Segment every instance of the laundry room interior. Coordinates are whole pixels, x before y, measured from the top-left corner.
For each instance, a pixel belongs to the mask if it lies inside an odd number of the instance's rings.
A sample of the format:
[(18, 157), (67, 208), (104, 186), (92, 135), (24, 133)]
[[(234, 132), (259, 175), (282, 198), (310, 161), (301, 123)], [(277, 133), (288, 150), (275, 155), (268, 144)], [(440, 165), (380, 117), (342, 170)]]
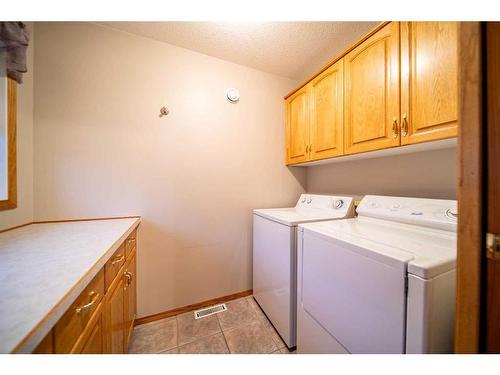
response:
[(0, 353), (36, 354), (437, 354), (500, 353), (499, 296), (500, 253), (498, 184), (499, 126), (489, 112), (498, 109), (498, 99), (498, 59), (492, 51), (500, 40), (498, 22), (416, 21), (276, 21), (262, 22), (176, 21), (0, 21), (1, 122), (0, 132)]

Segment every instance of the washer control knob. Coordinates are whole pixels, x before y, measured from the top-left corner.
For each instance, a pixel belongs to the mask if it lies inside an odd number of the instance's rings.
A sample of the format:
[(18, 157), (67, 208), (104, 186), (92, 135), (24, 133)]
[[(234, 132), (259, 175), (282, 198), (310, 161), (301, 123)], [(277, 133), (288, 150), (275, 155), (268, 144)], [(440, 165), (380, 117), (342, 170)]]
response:
[(343, 206), (344, 202), (343, 200), (339, 199), (340, 200), (335, 200), (334, 203), (334, 207), (335, 209), (339, 209)]
[(393, 205), (393, 208), (396, 209), (400, 208), (402, 206), (398, 203), (397, 203)]
[(446, 209), (445, 214), (448, 218), (455, 220), (457, 219), (458, 214), (455, 209)]
[(312, 197), (309, 197), (307, 201), (307, 204), (310, 204), (312, 201)]
[(302, 203), (305, 203), (306, 202), (306, 198), (304, 195), (303, 198), (301, 200)]

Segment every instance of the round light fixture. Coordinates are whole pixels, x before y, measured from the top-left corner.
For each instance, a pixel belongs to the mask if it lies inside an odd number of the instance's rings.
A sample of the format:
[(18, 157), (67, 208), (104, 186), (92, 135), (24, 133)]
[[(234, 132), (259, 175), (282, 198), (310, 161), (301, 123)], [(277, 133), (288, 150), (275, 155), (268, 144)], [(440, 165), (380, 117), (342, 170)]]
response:
[(238, 90), (234, 88), (228, 88), (226, 91), (226, 97), (230, 103), (236, 103), (238, 102), (240, 98), (240, 94)]

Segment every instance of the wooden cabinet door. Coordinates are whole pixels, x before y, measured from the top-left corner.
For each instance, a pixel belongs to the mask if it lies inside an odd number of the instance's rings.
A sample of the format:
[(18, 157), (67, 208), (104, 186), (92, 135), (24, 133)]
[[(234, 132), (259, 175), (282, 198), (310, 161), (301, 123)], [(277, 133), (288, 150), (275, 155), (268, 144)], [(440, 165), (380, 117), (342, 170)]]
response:
[(309, 113), (307, 87), (305, 86), (286, 99), (286, 164), (292, 164), (307, 161), (308, 157), (308, 154), (306, 150), (309, 146)]
[(327, 158), (343, 154), (343, 60), (340, 60), (318, 76), (311, 82), (310, 89), (310, 159), (315, 160)]
[(80, 353), (83, 354), (104, 354), (104, 340), (103, 323), (102, 314), (100, 314), (94, 325), (89, 327), (90, 332), (88, 337)]
[(106, 330), (107, 340), (107, 351), (113, 354), (117, 354), (124, 353), (125, 332), (124, 317), (124, 281), (122, 277), (118, 276), (111, 286), (106, 297), (106, 312), (107, 326)]
[(40, 343), (35, 349), (32, 354), (54, 354), (54, 340), (53, 338), (54, 334), (53, 330), (51, 330)]
[(391, 22), (350, 52), (344, 59), (344, 93), (345, 97), (344, 108), (344, 154), (350, 154), (386, 148), (400, 145), (399, 128), (399, 115), (400, 111), (399, 96), (399, 22)]
[(136, 316), (137, 307), (136, 300), (136, 258), (135, 251), (129, 261), (125, 271), (124, 292), (124, 299), (125, 307), (124, 305), (125, 321), (125, 345), (124, 343), (125, 350), (127, 350), (130, 337), (133, 329), (134, 323)]
[(458, 69), (457, 34), (458, 24), (454, 22), (402, 22), (401, 27), (401, 101), (402, 131), (401, 144), (410, 144), (452, 137), (457, 136), (458, 102)]

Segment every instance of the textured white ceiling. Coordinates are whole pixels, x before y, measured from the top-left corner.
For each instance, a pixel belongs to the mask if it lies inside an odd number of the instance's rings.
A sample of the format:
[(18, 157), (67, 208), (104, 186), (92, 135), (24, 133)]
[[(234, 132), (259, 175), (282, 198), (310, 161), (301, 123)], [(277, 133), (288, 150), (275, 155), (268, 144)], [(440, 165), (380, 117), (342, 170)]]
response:
[(380, 22), (99, 22), (98, 24), (172, 44), (236, 63), (252, 67), (267, 72), (299, 80), (303, 79), (312, 73), (350, 45), (361, 36), (376, 26)]

